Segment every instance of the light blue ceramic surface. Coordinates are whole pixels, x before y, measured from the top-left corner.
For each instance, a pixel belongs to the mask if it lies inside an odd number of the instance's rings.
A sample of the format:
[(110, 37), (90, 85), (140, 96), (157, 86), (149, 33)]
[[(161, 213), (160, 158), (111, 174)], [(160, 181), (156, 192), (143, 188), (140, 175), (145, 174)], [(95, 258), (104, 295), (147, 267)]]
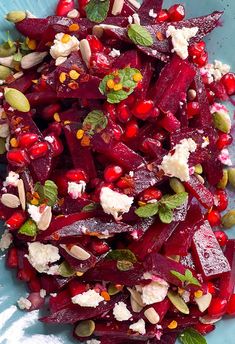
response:
[[(26, 295), (26, 286), (15, 279), (15, 274), (5, 269), (4, 262), (5, 258), (4, 254), (0, 254), (0, 344), (70, 344), (75, 342), (71, 335), (72, 327), (68, 326), (47, 326), (37, 321), (38, 316), (38, 312), (26, 313), (18, 310), (16, 306), (16, 301), (22, 296)], [(231, 65), (235, 72), (235, 40), (235, 0), (185, 0), (188, 16), (197, 16), (208, 13), (216, 9), (225, 11), (223, 19), (223, 27), (216, 29), (210, 36), (207, 41), (211, 60), (215, 58), (223, 61)], [(6, 13), (11, 10), (22, 9), (27, 9), (37, 16), (45, 16), (53, 13), (53, 9), (57, 1), (55, 0), (0, 0), (0, 37), (6, 37), (6, 31), (12, 31), (12, 26), (7, 23), (3, 18)], [(227, 319), (218, 323), (216, 331), (207, 336), (208, 344), (231, 344), (235, 343), (235, 319)], [(230, 207), (234, 209), (234, 193), (230, 192)], [(235, 238), (235, 229), (228, 232), (230, 236)], [(174, 2), (169, 0), (164, 3), (166, 7)], [(234, 161), (235, 163), (235, 153), (233, 148)], [(230, 112), (233, 113), (232, 107)], [(4, 230), (1, 228), (0, 233)]]

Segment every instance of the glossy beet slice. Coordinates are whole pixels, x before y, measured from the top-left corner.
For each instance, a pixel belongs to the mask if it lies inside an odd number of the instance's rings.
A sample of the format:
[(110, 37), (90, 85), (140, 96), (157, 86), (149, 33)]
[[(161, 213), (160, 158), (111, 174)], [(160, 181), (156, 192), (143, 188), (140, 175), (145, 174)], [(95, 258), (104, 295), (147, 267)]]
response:
[(69, 307), (71, 304), (71, 296), (67, 288), (64, 290), (60, 291), (56, 294), (58, 295), (50, 296), (49, 301), (49, 308), (51, 313), (54, 313), (62, 309)]
[(29, 72), (25, 72), (23, 76), (21, 78), (17, 79), (9, 84), (11, 88), (14, 88), (25, 94), (25, 92), (33, 85), (32, 80), (34, 80), (37, 78), (37, 74), (35, 71), (31, 71)]
[(152, 186), (162, 181), (162, 177), (160, 175), (159, 177), (157, 176), (152, 172), (147, 169), (147, 167), (143, 166), (145, 167), (141, 167), (134, 171), (133, 182), (133, 193), (136, 195), (140, 193), (151, 186)]
[(32, 107), (36, 107), (40, 105), (48, 105), (48, 104), (56, 102), (58, 98), (56, 92), (55, 93), (52, 89), (51, 91), (48, 91), (34, 92), (26, 94), (27, 99), (28, 99), (31, 106)]
[(128, 67), (139, 69), (141, 68), (141, 62), (139, 54), (137, 50), (129, 50), (121, 54), (121, 56), (116, 59), (115, 60), (112, 66), (113, 68), (118, 69), (122, 69)]
[(96, 176), (96, 170), (92, 154), (91, 149), (89, 146), (85, 146), (85, 147), (81, 145), (81, 140), (78, 140), (76, 137), (77, 130), (80, 129), (80, 125), (73, 124), (69, 124), (64, 127), (64, 131), (67, 143), (71, 156), (72, 161), (75, 169), (76, 168), (81, 169), (85, 171), (89, 178), (95, 178)]
[(228, 261), (230, 265), (232, 271), (224, 273), (220, 278), (219, 285), (219, 296), (223, 299), (229, 300), (233, 292), (235, 283), (235, 240), (229, 240), (227, 244), (225, 249), (224, 254)]
[(135, 90), (134, 95), (139, 99), (145, 99), (148, 91), (149, 87), (153, 74), (153, 67), (151, 62), (147, 60), (146, 62), (142, 61), (142, 67), (140, 70), (143, 77), (142, 81), (141, 82)]
[(71, 279), (72, 278), (66, 278), (59, 276), (52, 276), (44, 274), (43, 273), (40, 277), (40, 280), (42, 288), (46, 290), (48, 294), (57, 292), (66, 286)]
[(16, 24), (16, 27), (19, 32), (23, 35), (32, 39), (40, 40), (42, 36), (47, 28), (48, 24), (48, 19), (46, 18), (27, 18), (22, 21)]
[(111, 310), (117, 302), (123, 301), (127, 298), (127, 294), (120, 293), (117, 295), (112, 297), (110, 301), (106, 302), (104, 301), (99, 304), (96, 308), (85, 307), (81, 307), (78, 305), (71, 304), (65, 308), (57, 311), (46, 317), (41, 318), (40, 320), (45, 323), (64, 324), (73, 324), (79, 321), (94, 318), (102, 314)]
[(212, 116), (210, 110), (209, 103), (204, 83), (203, 83), (199, 69), (198, 68), (196, 74), (195, 79), (195, 83), (197, 95), (197, 100), (199, 105), (200, 113), (199, 119), (197, 120), (198, 126), (203, 127), (210, 127), (212, 124)]
[(224, 255), (214, 234), (207, 220), (204, 223), (200, 225), (194, 235), (192, 243), (193, 256), (194, 256), (197, 268), (198, 268), (206, 279), (211, 279), (219, 276), (222, 274), (231, 270), (229, 263), (227, 259)]
[(63, 215), (67, 215), (77, 213), (81, 211), (87, 205), (91, 203), (88, 199), (79, 198), (76, 200), (73, 199), (69, 196), (65, 196), (64, 199), (64, 201), (61, 207), (61, 212)]
[(186, 256), (191, 245), (192, 239), (196, 229), (195, 224), (202, 219), (202, 213), (200, 207), (196, 202), (190, 206), (185, 221), (181, 222), (173, 233), (167, 241), (164, 246), (164, 250), (165, 254), (169, 256), (174, 255)]
[(150, 9), (151, 10), (153, 10), (155, 14), (156, 13), (158, 14), (162, 8), (163, 0), (144, 0), (142, 3), (142, 4), (138, 11), (138, 14), (140, 18), (142, 26), (144, 24), (153, 23), (154, 19), (149, 16)]
[(193, 196), (197, 198), (200, 203), (206, 208), (210, 209), (213, 205), (214, 204), (213, 195), (199, 180), (195, 175), (190, 176), (190, 180), (186, 182), (184, 182), (184, 184), (186, 188)]

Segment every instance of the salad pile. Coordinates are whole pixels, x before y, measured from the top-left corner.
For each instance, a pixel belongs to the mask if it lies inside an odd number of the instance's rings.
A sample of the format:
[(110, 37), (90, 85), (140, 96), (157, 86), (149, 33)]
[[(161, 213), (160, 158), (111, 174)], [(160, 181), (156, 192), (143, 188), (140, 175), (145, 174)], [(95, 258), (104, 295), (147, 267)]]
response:
[(29, 296), (18, 299), (19, 308), (29, 311), (42, 308), (47, 303), (50, 312), (40, 320), (46, 323), (74, 325), (74, 337), (88, 344), (160, 343), (173, 344), (178, 337), (182, 343), (206, 343), (205, 335), (215, 329), (215, 324), (224, 315), (235, 316), (235, 240), (229, 239), (224, 230), (235, 225), (235, 210), (228, 210), (227, 182), (235, 188), (235, 170), (232, 166), (228, 148), (232, 142), (230, 113), (223, 103), (235, 94), (235, 74), (231, 72), (229, 66), (217, 60), (208, 62), (208, 54), (204, 38), (220, 24), (222, 12), (215, 12), (198, 18), (186, 19), (184, 5), (176, 4), (167, 9), (162, 8), (162, 0), (144, 0), (142, 6), (134, 0), (80, 0), (78, 9), (73, 0), (59, 0), (55, 15), (44, 18), (36, 18), (26, 11), (9, 12), (6, 17), (26, 39), (17, 41), (8, 40), (0, 46), (0, 139), (1, 161), (7, 168), (1, 173), (0, 214), (6, 228), (0, 243), (0, 249), (7, 249), (7, 266), (16, 270), (18, 279), (28, 283)]

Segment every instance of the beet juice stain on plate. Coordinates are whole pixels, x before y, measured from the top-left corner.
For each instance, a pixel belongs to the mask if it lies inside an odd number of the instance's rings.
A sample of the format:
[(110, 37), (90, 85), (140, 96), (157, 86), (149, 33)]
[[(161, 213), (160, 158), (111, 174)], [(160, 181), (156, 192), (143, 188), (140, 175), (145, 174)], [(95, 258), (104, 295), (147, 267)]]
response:
[[(201, 6), (176, 4), (147, 0), (141, 6), (135, 1), (79, 1), (79, 9), (74, 1), (61, 0), (49, 2), (40, 8), (31, 8), (32, 3), (12, 9), (10, 4), (1, 4), (2, 14), (8, 16), (2, 27), (10, 25), (11, 33), (0, 47), (1, 111), (1, 157), (3, 165), (0, 210), (4, 223), (0, 247), (6, 254), (7, 267), (12, 269), (17, 278), (12, 284), (11, 273), (3, 267), (1, 310), (2, 317), (0, 343), (34, 343), (43, 340), (52, 343), (72, 343), (75, 339), (86, 344), (109, 343), (160, 343), (219, 342), (223, 330), (223, 340), (231, 344), (235, 310), (234, 295), (235, 241), (231, 230), (225, 231), (235, 225), (235, 211), (229, 201), (234, 196), (235, 172), (233, 168), (231, 122), (226, 101), (235, 94), (235, 77), (231, 57), (225, 45), (230, 36), (222, 38), (228, 29), (231, 35), (231, 11), (223, 10), (223, 1)], [(226, 335), (222, 328), (214, 332), (215, 327), (224, 326), (225, 322), (219, 320), (226, 314)], [(17, 32), (21, 34), (21, 38), (15, 42)], [(14, 339), (10, 334), (14, 325)], [(24, 313), (17, 311), (17, 305)]]

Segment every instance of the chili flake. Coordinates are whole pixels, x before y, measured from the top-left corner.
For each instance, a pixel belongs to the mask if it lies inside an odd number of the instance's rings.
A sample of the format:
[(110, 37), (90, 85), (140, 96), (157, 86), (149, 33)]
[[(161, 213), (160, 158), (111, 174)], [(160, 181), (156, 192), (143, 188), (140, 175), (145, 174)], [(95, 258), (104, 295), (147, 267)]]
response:
[(122, 89), (123, 87), (123, 86), (120, 82), (119, 84), (115, 84), (113, 89), (115, 90), (113, 91), (118, 91)]
[(59, 81), (62, 83), (64, 83), (67, 77), (67, 74), (65, 72), (61, 72), (60, 76), (59, 77)]
[(73, 80), (77, 80), (80, 76), (80, 74), (75, 70), (71, 70), (69, 73), (70, 78)]
[(10, 141), (10, 145), (14, 148), (17, 148), (19, 144), (17, 139), (16, 138), (12, 138)]
[(109, 79), (107, 82), (107, 86), (109, 89), (113, 89), (115, 85), (114, 80), (113, 79)]
[(203, 296), (203, 292), (200, 290), (198, 290), (194, 292), (194, 294), (195, 298), (199, 298)]
[(80, 129), (79, 129), (76, 134), (76, 138), (79, 140), (81, 140), (83, 138), (84, 134), (84, 130)]
[(54, 116), (53, 117), (56, 122), (60, 122), (61, 121), (60, 117), (58, 113), (54, 113)]
[(136, 82), (138, 82), (142, 80), (143, 78), (142, 74), (141, 73), (137, 73), (133, 75), (133, 80)]
[(69, 26), (69, 31), (72, 32), (78, 31), (80, 28), (80, 26), (76, 23), (74, 23)]
[(168, 326), (169, 329), (173, 329), (177, 328), (178, 324), (177, 321), (173, 320)]
[(29, 49), (34, 50), (37, 48), (37, 44), (36, 40), (32, 39), (31, 40), (28, 36), (26, 39), (26, 43)]

